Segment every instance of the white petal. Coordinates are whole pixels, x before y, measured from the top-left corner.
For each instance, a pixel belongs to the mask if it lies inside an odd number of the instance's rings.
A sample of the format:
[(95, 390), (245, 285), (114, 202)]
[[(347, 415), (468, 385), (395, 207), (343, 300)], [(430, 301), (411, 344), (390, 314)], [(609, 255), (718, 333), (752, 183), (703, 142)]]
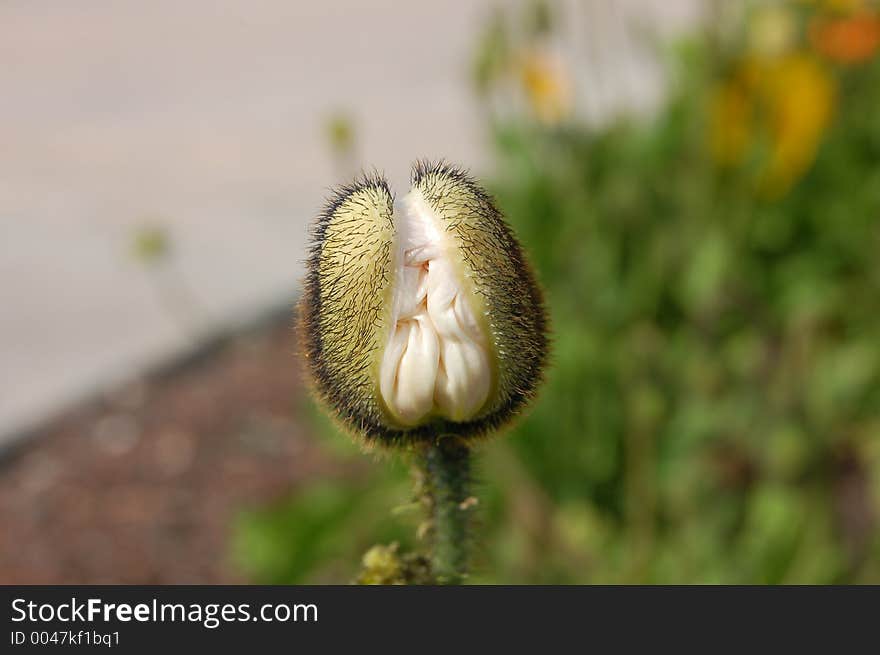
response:
[(395, 305), (397, 309), (397, 320), (413, 318), (422, 311), (427, 294), (427, 273), (423, 268), (419, 267), (404, 266), (398, 278), (398, 285), (396, 291)]
[[(447, 310), (451, 310), (452, 304), (460, 290), (460, 286), (450, 263), (442, 259), (436, 259), (428, 262), (427, 296), (429, 313), (432, 314), (432, 321), (436, 318), (442, 319), (443, 313)], [(439, 324), (437, 329), (443, 329)]]
[(458, 324), (470, 338), (478, 343), (485, 345), (486, 341), (486, 336), (483, 330), (478, 323), (469, 305), (461, 293), (456, 298), (453, 307)]
[[(433, 397), (439, 363), (439, 344), (436, 333), (426, 316), (420, 316), (413, 320), (406, 320), (399, 323), (390, 345), (386, 350), (383, 358), (381, 378), (381, 391), (389, 408), (403, 424), (415, 424), (433, 409)], [(404, 348), (400, 347), (400, 343), (405, 343)]]
[(463, 421), (474, 416), (486, 401), (490, 387), (490, 369), (485, 350), (471, 341), (443, 340), (441, 348), (441, 363), (438, 372), (434, 396), (435, 404), (444, 416), (454, 421)]

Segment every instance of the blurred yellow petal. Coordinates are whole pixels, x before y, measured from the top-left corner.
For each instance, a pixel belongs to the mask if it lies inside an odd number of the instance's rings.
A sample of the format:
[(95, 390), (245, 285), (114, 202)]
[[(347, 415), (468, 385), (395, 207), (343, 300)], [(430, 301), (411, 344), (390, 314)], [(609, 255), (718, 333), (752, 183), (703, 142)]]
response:
[(836, 86), (834, 81), (822, 66), (813, 58), (800, 53), (785, 58), (769, 67), (764, 82), (764, 92), (771, 145), (771, 157), (762, 177), (764, 188), (772, 195), (783, 194), (805, 172), (814, 161), (822, 135), (831, 118), (836, 100)]
[(521, 79), (530, 107), (535, 115), (541, 122), (551, 125), (558, 124), (569, 116), (572, 110), (572, 87), (571, 80), (564, 62), (560, 57), (539, 49), (533, 49), (523, 57), (521, 67)]

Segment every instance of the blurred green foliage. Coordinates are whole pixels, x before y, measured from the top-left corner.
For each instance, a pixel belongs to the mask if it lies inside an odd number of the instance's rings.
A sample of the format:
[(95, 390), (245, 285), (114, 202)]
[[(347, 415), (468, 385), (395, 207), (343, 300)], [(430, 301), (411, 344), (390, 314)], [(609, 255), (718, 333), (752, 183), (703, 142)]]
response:
[[(833, 113), (826, 123), (813, 122), (814, 158), (785, 190), (767, 194), (760, 154), (722, 163), (710, 148), (712, 93), (740, 64), (710, 36), (693, 39), (677, 51), (678, 77), (665, 108), (650, 121), (619, 121), (593, 131), (570, 119), (548, 126), (526, 118), (490, 119), (498, 170), (492, 190), (531, 255), (546, 290), (555, 336), (553, 364), (538, 404), (511, 434), (480, 452), (481, 535), (473, 582), (530, 583), (880, 583), (880, 56), (850, 66), (819, 59), (835, 90)], [(246, 518), (241, 559), (259, 582), (315, 581), (329, 565), (343, 582), (356, 576), (359, 556), (371, 543), (411, 539), (412, 525), (382, 508), (409, 500), (406, 475), (382, 462), (367, 480), (348, 480), (298, 493), (288, 505)], [(748, 125), (752, 154), (774, 146), (774, 132)], [(480, 64), (480, 76), (499, 67)]]

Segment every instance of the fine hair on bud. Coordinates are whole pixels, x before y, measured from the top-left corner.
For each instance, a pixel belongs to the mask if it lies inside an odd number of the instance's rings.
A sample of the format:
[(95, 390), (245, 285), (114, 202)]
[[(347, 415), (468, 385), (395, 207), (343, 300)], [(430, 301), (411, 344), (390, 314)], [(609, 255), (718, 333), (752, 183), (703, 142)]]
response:
[(303, 294), (299, 306), (298, 330), (308, 377), (317, 396), (347, 429), (370, 445), (391, 446), (427, 441), (450, 432), (467, 441), (487, 435), (515, 418), (537, 391), (548, 355), (547, 322), (542, 294), (520, 246), (489, 194), (466, 171), (445, 163), (418, 162), (413, 168), (409, 193), (397, 199), (379, 174), (366, 175), (335, 191), (313, 226)]

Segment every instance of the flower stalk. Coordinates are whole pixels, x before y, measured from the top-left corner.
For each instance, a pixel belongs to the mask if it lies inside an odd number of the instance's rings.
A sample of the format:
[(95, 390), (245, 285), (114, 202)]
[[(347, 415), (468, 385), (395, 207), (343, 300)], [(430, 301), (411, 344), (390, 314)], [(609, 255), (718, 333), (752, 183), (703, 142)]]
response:
[(455, 435), (444, 435), (422, 446), (419, 453), (417, 464), (422, 477), (423, 500), (428, 509), (430, 518), (431, 564), (433, 575), (437, 583), (450, 585), (461, 584), (468, 572), (470, 537), (470, 527), (475, 501), (470, 493), (471, 481), (471, 464), (470, 449), (464, 441)]

